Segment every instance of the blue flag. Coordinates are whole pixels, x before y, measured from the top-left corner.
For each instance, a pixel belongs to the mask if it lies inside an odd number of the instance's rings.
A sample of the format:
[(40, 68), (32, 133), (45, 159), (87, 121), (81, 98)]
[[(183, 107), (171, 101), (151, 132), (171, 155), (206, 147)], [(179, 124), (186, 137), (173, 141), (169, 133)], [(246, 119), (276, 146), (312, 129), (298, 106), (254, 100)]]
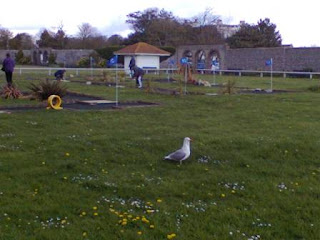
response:
[(181, 64), (184, 65), (188, 63), (188, 58), (184, 57), (185, 58), (181, 58), (180, 61)]
[(118, 60), (118, 55), (113, 56), (109, 61), (109, 64), (107, 65), (111, 66), (117, 64)]
[(271, 59), (266, 60), (265, 65), (267, 66), (271, 66), (273, 63), (272, 57)]

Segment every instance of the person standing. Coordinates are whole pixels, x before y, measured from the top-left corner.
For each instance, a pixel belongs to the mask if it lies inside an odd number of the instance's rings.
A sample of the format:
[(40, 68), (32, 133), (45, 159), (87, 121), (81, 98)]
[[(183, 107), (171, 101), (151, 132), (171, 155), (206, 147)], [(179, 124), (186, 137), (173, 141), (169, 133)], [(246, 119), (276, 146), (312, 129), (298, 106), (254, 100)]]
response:
[(11, 58), (9, 52), (8, 54), (7, 52), (6, 57), (3, 61), (2, 66), (2, 70), (5, 72), (6, 78), (7, 83), (8, 87), (11, 87), (13, 83), (12, 78), (13, 72), (15, 67), (15, 63), (13, 59)]
[(129, 63), (130, 75), (132, 78), (133, 74), (133, 69), (136, 65), (136, 62), (134, 56), (132, 56)]
[(144, 74), (144, 70), (136, 66), (135, 66), (131, 69), (133, 70), (133, 74), (132, 78), (135, 78), (136, 80), (136, 85), (138, 88), (142, 88), (142, 78)]

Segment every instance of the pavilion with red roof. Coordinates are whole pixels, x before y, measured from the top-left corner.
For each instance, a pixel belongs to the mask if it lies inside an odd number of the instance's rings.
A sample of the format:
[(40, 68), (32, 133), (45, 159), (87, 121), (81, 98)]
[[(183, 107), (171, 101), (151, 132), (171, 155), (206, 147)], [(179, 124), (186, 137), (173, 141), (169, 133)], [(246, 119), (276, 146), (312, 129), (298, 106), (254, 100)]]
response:
[(129, 71), (129, 63), (132, 57), (136, 58), (135, 59), (136, 65), (141, 68), (148, 69), (159, 69), (160, 67), (160, 57), (163, 56), (170, 56), (170, 53), (161, 49), (151, 45), (144, 42), (138, 42), (138, 43), (131, 45), (128, 46), (124, 48), (114, 52), (115, 55), (120, 55), (124, 56), (124, 67), (126, 71)]

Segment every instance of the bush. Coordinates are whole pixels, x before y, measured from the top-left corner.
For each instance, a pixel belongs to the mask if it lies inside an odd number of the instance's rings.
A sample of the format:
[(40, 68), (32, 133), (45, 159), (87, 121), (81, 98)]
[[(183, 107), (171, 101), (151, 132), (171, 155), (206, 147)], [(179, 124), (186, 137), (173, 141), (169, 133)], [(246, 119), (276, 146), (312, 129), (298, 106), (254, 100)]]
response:
[(221, 89), (220, 90), (220, 94), (230, 94), (228, 95), (235, 94), (236, 92), (236, 81), (232, 80), (228, 80), (227, 83), (225, 83), (223, 84)]
[(45, 81), (41, 81), (38, 85), (33, 83), (32, 82), (28, 88), (32, 91), (32, 95), (36, 98), (40, 100), (40, 101), (47, 100), (49, 96), (53, 95), (57, 95), (61, 97), (65, 96), (67, 92), (67, 87), (63, 85), (62, 84), (61, 82), (57, 81), (49, 81), (48, 79)]
[(307, 89), (311, 91), (314, 92), (319, 92), (320, 90), (320, 85), (314, 85), (316, 86), (312, 86)]
[(77, 67), (86, 68), (90, 67), (90, 58), (88, 57), (84, 57), (80, 59), (77, 63)]
[(16, 57), (15, 58), (15, 59), (18, 64), (25, 65), (31, 64), (31, 57), (29, 56), (24, 56), (24, 54), (22, 50), (19, 50), (17, 53)]
[(56, 56), (52, 53), (50, 53), (48, 59), (48, 61), (50, 65), (55, 64), (56, 64)]
[(113, 46), (104, 48), (96, 49), (96, 51), (99, 55), (101, 58), (105, 59), (109, 59), (114, 56), (114, 52), (119, 50), (123, 48), (125, 46)]
[(20, 91), (18, 90), (16, 86), (13, 86), (15, 85), (10, 86), (7, 85), (2, 87), (2, 91), (1, 95), (5, 98), (7, 99), (10, 98), (16, 99), (20, 97), (22, 95)]

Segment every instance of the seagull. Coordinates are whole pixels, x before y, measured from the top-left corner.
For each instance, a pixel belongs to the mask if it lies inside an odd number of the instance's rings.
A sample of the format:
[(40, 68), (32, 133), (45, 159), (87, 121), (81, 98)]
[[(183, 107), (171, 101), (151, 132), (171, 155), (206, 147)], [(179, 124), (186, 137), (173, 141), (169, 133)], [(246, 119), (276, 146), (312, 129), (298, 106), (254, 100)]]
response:
[(183, 143), (182, 147), (176, 151), (171, 153), (163, 158), (166, 160), (179, 161), (181, 165), (182, 163), (182, 161), (186, 160), (190, 155), (191, 154), (190, 147), (190, 141), (192, 141), (189, 137), (185, 137)]

